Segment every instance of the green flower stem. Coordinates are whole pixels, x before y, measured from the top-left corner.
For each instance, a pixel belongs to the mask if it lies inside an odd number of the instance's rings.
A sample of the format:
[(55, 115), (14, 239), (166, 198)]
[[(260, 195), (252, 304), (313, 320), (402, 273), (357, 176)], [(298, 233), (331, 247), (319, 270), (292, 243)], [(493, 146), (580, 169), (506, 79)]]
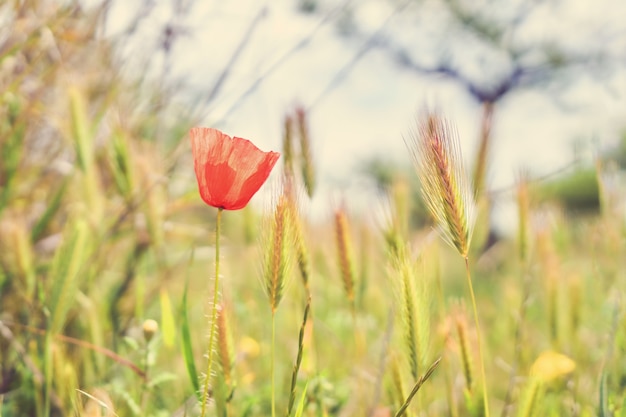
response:
[(206, 415), (206, 409), (209, 398), (210, 381), (211, 377), (214, 348), (213, 348), (216, 330), (217, 310), (219, 287), (219, 274), (220, 252), (220, 232), (221, 226), (222, 208), (218, 208), (216, 221), (215, 266), (215, 271), (214, 286), (211, 318), (208, 351), (208, 362), (206, 374), (204, 379), (201, 415), (203, 417)]
[(484, 410), (484, 417), (490, 417), (489, 408), (487, 387), (482, 347), (480, 326), (479, 322), (477, 308), (470, 271), (468, 258), (466, 255), (464, 258), (465, 261), (466, 273), (470, 293), (477, 336), (477, 342), (479, 355), (479, 359), (482, 383), (482, 387)]
[(275, 412), (275, 314), (276, 313), (272, 312), (272, 329), (271, 352), (271, 416), (275, 417), (276, 413)]

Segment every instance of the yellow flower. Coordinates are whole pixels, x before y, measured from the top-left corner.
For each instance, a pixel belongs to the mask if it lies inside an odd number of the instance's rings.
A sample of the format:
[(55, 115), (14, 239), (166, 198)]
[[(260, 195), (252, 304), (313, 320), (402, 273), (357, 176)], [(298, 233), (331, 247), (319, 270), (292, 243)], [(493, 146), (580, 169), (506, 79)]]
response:
[(531, 367), (530, 371), (530, 375), (537, 378), (546, 383), (554, 382), (554, 381), (571, 373), (575, 370), (576, 364), (572, 359), (560, 353), (552, 351), (545, 351), (540, 354)]

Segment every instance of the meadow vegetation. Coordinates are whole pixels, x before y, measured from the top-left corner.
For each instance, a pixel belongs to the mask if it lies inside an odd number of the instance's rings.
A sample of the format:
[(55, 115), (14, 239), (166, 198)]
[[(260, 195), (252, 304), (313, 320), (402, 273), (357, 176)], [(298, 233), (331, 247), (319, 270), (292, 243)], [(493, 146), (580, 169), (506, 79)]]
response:
[[(198, 195), (187, 131), (198, 122), (156, 83), (133, 77), (120, 69), (113, 44), (97, 34), (102, 12), (35, 1), (9, 1), (0, 5), (0, 356), (0, 417), (37, 416), (199, 416), (210, 328), (215, 330), (215, 350), (206, 415), (233, 416), (518, 416), (626, 416), (625, 218), (620, 173), (606, 158), (589, 170), (599, 206), (579, 213), (569, 210), (529, 174), (497, 196), (518, 202), (517, 235), (493, 240), (489, 233), (489, 209), (495, 198), (484, 185), (487, 159), (479, 152), (474, 183), (484, 184), (461, 197), (427, 181), (438, 174), (417, 162), (418, 173), (390, 172), (373, 207), (378, 215), (352, 213), (349, 198), (331, 208), (332, 217), (314, 224), (301, 214), (316, 191), (315, 150), (304, 109), (291, 110), (282, 121), (281, 158), (274, 172), (276, 195), (273, 207), (223, 211), (220, 232), (220, 287), (215, 325), (209, 323), (214, 280), (217, 209), (205, 205)], [(416, 203), (414, 184), (421, 177), (425, 199)], [(423, 208), (434, 205), (441, 217), (429, 220)], [(427, 151), (406, 141), (418, 160)], [(452, 157), (454, 175), (466, 176)], [(277, 261), (282, 275), (273, 276), (271, 263)]]

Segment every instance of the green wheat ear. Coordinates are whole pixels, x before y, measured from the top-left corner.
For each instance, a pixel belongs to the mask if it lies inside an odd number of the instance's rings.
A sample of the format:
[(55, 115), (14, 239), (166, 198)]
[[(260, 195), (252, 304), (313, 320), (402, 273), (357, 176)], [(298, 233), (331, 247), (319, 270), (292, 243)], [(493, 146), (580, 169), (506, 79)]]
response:
[(286, 176), (290, 177), (294, 175), (294, 158), (293, 139), (294, 121), (292, 115), (286, 114), (284, 119), (283, 134), (283, 159), (284, 169)]
[(270, 221), (268, 227), (269, 232), (264, 245), (266, 249), (264, 271), (264, 278), (266, 293), (269, 299), (271, 311), (274, 315), (282, 299), (286, 283), (286, 279), (289, 274), (289, 260), (290, 254), (293, 244), (292, 240), (293, 208), (294, 207), (287, 193), (283, 193), (278, 198)]
[(353, 312), (355, 307), (355, 277), (352, 251), (352, 247), (346, 210), (342, 207), (336, 210), (335, 215), (335, 233), (337, 248), (338, 261), (345, 292)]
[(391, 273), (396, 277), (396, 296), (399, 306), (398, 314), (401, 330), (405, 357), (408, 363), (412, 380), (416, 381), (425, 367), (428, 354), (430, 327), (429, 288), (424, 276), (418, 276), (415, 261), (409, 254), (409, 248), (401, 246), (398, 251), (397, 258), (393, 260)]
[(430, 113), (418, 121), (416, 131), (412, 132), (409, 138), (406, 142), (415, 162), (422, 189), (423, 198), (444, 239), (464, 257), (468, 255), (473, 231), (475, 216), (475, 203), (469, 179), (465, 171), (457, 132), (447, 121), (435, 113)]

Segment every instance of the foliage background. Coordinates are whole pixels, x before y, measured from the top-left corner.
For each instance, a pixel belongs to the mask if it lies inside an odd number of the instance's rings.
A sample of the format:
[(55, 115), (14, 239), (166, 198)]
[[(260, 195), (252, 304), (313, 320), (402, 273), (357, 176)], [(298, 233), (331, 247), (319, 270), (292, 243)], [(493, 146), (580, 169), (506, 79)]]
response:
[[(213, 252), (214, 212), (202, 204), (195, 189), (186, 134), (189, 127), (205, 120), (206, 103), (186, 101), (184, 81), (172, 75), (172, 48), (188, 33), (176, 23), (192, 10), (179, 1), (170, 3), (175, 12), (159, 26), (157, 40), (130, 62), (126, 46), (153, 16), (147, 2), (121, 31), (108, 32), (111, 1), (97, 8), (71, 2), (14, 1), (0, 5), (2, 20), (0, 51), (0, 413), (4, 416), (37, 415), (193, 415), (194, 395), (181, 349), (190, 342), (196, 363), (202, 369)], [(504, 415), (622, 415), (624, 370), (623, 249), (622, 146), (582, 172), (586, 187), (574, 175), (558, 182), (531, 179), (526, 238), (488, 239), (488, 202), (482, 208), (473, 266), (488, 354), (488, 379), (493, 407)], [(386, 201), (387, 222), (350, 212), (351, 198), (346, 197), (357, 292), (355, 322), (342, 285), (332, 220), (305, 223), (304, 241), (311, 258), (312, 324), (297, 388), (306, 394), (306, 415), (391, 415), (416, 380), (409, 372), (398, 310), (393, 251), (398, 240), (406, 245), (420, 288), (422, 319), (430, 317), (422, 368), (441, 355), (444, 363), (422, 389), (409, 411), (417, 415), (482, 415), (466, 377), (475, 351), (464, 304), (463, 264), (433, 236), (420, 204), (413, 172), (376, 160), (364, 164), (365, 178), (376, 180), (376, 201)], [(260, 282), (259, 222), (267, 210), (251, 208), (224, 216), (223, 298), (229, 318), (236, 385), (229, 412), (234, 415), (267, 415), (269, 404), (269, 312)], [(306, 295), (294, 272), (277, 318), (279, 333), (279, 406), (285, 405)], [(560, 373), (539, 390), (528, 377), (532, 363), (547, 349), (571, 357), (577, 370)], [(489, 106), (499, 101), (478, 96), (480, 141), (489, 151), (497, 139), (491, 139)], [(154, 339), (144, 336), (145, 320), (156, 319), (161, 327)], [(280, 144), (283, 114), (274, 118), (276, 136), (265, 143)], [(188, 312), (191, 341), (180, 336), (184, 310)], [(582, 189), (589, 209), (582, 216), (578, 210)], [(476, 155), (474, 168), (496, 160)], [(348, 13), (337, 20), (339, 27), (351, 28)], [(301, 3), (304, 12), (320, 11), (315, 4)], [(468, 17), (448, 1), (453, 16)], [(513, 187), (493, 196), (516, 194)], [(463, 347), (463, 327), (470, 337)], [(461, 21), (473, 30), (476, 21)], [(315, 118), (311, 118), (311, 131), (316, 132)], [(188, 302), (181, 302), (187, 286)]]

